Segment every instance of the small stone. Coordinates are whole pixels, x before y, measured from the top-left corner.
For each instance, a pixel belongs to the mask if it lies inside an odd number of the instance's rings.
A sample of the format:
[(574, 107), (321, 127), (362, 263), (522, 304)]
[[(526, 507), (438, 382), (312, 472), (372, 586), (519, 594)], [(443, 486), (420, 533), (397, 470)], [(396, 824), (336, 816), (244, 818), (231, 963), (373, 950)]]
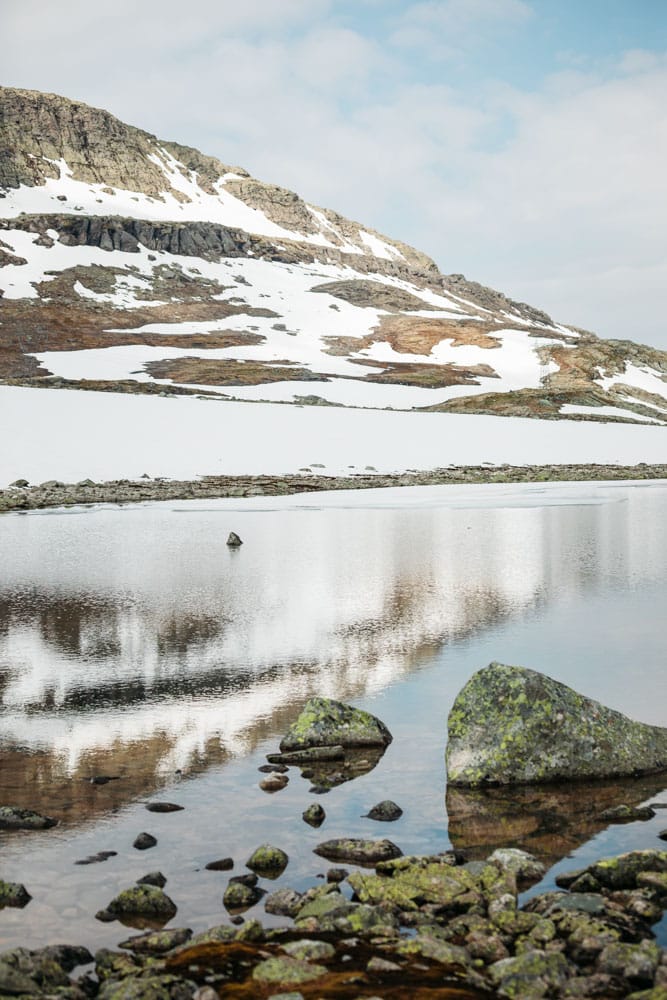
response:
[(42, 815), (32, 810), (9, 806), (0, 806), (0, 829), (15, 829), (38, 830), (48, 829), (54, 827), (58, 821), (50, 817)]
[(0, 880), (0, 908), (8, 907), (19, 908), (23, 908), (32, 898), (23, 884)]
[(318, 803), (313, 803), (303, 812), (302, 817), (305, 822), (311, 826), (316, 828), (322, 825), (326, 817), (325, 809)]
[(28, 480), (21, 478), (9, 484), (11, 488), (12, 487), (23, 488), (30, 486)]
[(369, 713), (332, 699), (317, 697), (309, 700), (296, 720), (281, 741), (279, 749), (283, 752), (299, 750), (309, 747), (339, 746), (346, 747), (374, 746), (385, 747), (393, 740), (391, 734), (385, 725), (377, 718)]
[(283, 947), (283, 951), (290, 956), (308, 961), (325, 961), (334, 957), (335, 953), (335, 948), (328, 942), (304, 939), (286, 943)]
[(229, 884), (240, 884), (252, 887), (257, 885), (258, 881), (258, 875), (253, 872), (248, 872), (229, 878)]
[(258, 767), (258, 771), (264, 773), (280, 773), (282, 774), (288, 772), (288, 766), (279, 762), (274, 764), (270, 764), (262, 765)]
[(252, 886), (246, 885), (240, 882), (230, 882), (225, 891), (223, 897), (223, 904), (227, 910), (231, 911), (236, 910), (244, 910), (254, 905), (262, 898), (265, 892), (256, 886)]
[(232, 531), (229, 535), (227, 541), (227, 546), (232, 547), (240, 547), (243, 543), (241, 539), (238, 534)]
[(259, 782), (259, 787), (264, 791), (271, 793), (284, 789), (288, 783), (289, 779), (286, 774), (273, 773), (269, 775), (264, 779)]
[(403, 811), (396, 803), (391, 800), (383, 800), (371, 808), (365, 817), (378, 821), (391, 822), (399, 819), (403, 815)]
[(600, 814), (600, 819), (614, 823), (623, 823), (635, 821), (645, 821), (655, 817), (655, 811), (649, 806), (638, 807), (621, 804), (607, 809)]
[(267, 913), (277, 915), (286, 916), (292, 918), (298, 913), (303, 901), (303, 894), (288, 888), (278, 890), (268, 895), (265, 901), (264, 907)]
[(87, 865), (95, 863), (101, 863), (107, 860), (111, 857), (117, 856), (117, 851), (101, 851), (96, 854), (87, 856), (86, 858), (78, 860), (73, 863), (76, 865)]
[(331, 861), (346, 861), (354, 863), (372, 865), (380, 861), (385, 861), (402, 856), (402, 851), (393, 843), (387, 839), (377, 840), (365, 840), (357, 838), (338, 838), (321, 843), (314, 849), (314, 853)]
[(121, 779), (119, 775), (95, 775), (97, 776), (92, 776), (89, 780), (91, 784), (101, 786), (105, 785), (110, 782)]
[(167, 878), (159, 871), (153, 871), (136, 880), (138, 885), (151, 885), (163, 889), (167, 882)]
[(133, 847), (138, 850), (145, 850), (156, 846), (157, 840), (154, 836), (147, 832), (143, 832), (138, 835), (133, 843)]
[(119, 943), (118, 947), (137, 953), (144, 953), (157, 955), (165, 953), (187, 942), (193, 936), (190, 928), (173, 928), (168, 930), (154, 931), (132, 937)]
[(231, 870), (234, 866), (234, 860), (230, 857), (226, 857), (207, 863), (205, 866), (205, 870), (214, 871), (226, 871)]
[(326, 879), (328, 883), (338, 884), (345, 880), (349, 875), (349, 871), (344, 868), (329, 868), (326, 874)]
[(184, 807), (174, 803), (166, 802), (152, 802), (147, 804), (146, 805), (146, 809), (151, 812), (156, 813), (170, 813), (178, 811), (182, 811)]

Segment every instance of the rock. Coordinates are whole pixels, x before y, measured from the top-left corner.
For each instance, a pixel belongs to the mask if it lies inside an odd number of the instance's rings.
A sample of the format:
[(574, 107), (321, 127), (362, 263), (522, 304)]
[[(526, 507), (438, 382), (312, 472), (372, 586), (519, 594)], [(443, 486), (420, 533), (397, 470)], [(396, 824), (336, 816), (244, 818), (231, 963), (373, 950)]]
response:
[(19, 908), (25, 907), (32, 897), (27, 891), (24, 885), (19, 883), (9, 882), (0, 879), (0, 908), (8, 907)]
[(92, 776), (89, 780), (91, 784), (101, 786), (105, 785), (111, 781), (120, 780), (120, 775), (95, 775), (97, 776)]
[(246, 863), (246, 867), (259, 874), (272, 879), (277, 878), (286, 868), (289, 860), (288, 855), (280, 849), (271, 845), (265, 844), (256, 849)]
[(104, 912), (111, 914), (112, 918), (124, 921), (139, 919), (162, 924), (173, 918), (178, 910), (175, 903), (165, 894), (161, 888), (150, 885), (138, 885), (123, 891), (110, 902)]
[(536, 1000), (543, 997), (559, 995), (570, 974), (571, 970), (565, 956), (557, 952), (547, 952), (540, 950), (532, 950), (512, 958), (503, 959), (489, 967), (489, 972), (498, 989), (498, 996), (526, 1000)]
[(345, 880), (349, 876), (349, 871), (344, 868), (329, 868), (326, 874), (326, 879), (328, 883), (337, 884)]
[(3, 996), (26, 995), (38, 996), (43, 995), (37, 983), (33, 981), (30, 977), (18, 971), (0, 959), (0, 994)]
[(295, 985), (309, 982), (327, 974), (327, 967), (288, 956), (274, 956), (259, 963), (253, 970), (252, 977), (254, 981), (264, 985), (274, 984)]
[(372, 807), (365, 817), (373, 820), (389, 822), (397, 820), (403, 814), (403, 810), (394, 802), (390, 800), (383, 800)]
[(42, 815), (32, 810), (9, 806), (0, 806), (0, 829), (15, 829), (38, 830), (48, 829), (56, 825), (58, 821), (50, 817)]
[(615, 942), (607, 945), (600, 954), (597, 963), (598, 970), (605, 974), (622, 978), (634, 986), (645, 986), (652, 985), (660, 958), (660, 949), (654, 942), (645, 940), (638, 944), (633, 944), (622, 942)]
[(336, 745), (332, 746), (314, 746), (278, 754), (271, 754), (267, 755), (267, 759), (272, 763), (278, 765), (295, 765), (306, 764), (319, 761), (330, 761), (343, 760), (345, 757), (345, 749), (341, 746)]
[(29, 486), (29, 482), (25, 479), (21, 478), (9, 484), (11, 487), (24, 488)]
[(120, 982), (108, 980), (103, 983), (98, 994), (98, 1000), (191, 1000), (196, 989), (195, 983), (177, 976), (168, 974), (150, 975), (132, 976), (125, 978)]
[(290, 956), (307, 961), (325, 961), (334, 957), (335, 953), (335, 948), (328, 942), (303, 939), (286, 943), (283, 947), (283, 951)]
[(302, 816), (303, 820), (311, 826), (316, 828), (322, 825), (326, 817), (325, 809), (318, 803), (313, 803), (303, 812)]
[(302, 904), (303, 894), (288, 888), (276, 890), (277, 891), (268, 895), (265, 901), (264, 907), (267, 913), (285, 916), (292, 918), (297, 914)]
[(166, 877), (159, 871), (155, 871), (146, 874), (146, 875), (136, 880), (136, 884), (141, 885), (149, 885), (157, 887), (161, 889), (166, 885), (167, 881)]
[(101, 851), (96, 854), (87, 856), (86, 858), (78, 860), (73, 863), (76, 865), (87, 865), (95, 863), (101, 863), (107, 860), (111, 857), (117, 856), (117, 851)]
[(151, 812), (156, 813), (169, 813), (178, 811), (182, 811), (184, 807), (174, 803), (157, 801), (159, 802), (153, 802), (146, 804), (146, 809)]
[(230, 882), (225, 891), (223, 897), (223, 904), (228, 911), (245, 910), (256, 904), (264, 895), (264, 891), (256, 886), (246, 885), (240, 882)]
[(225, 857), (208, 863), (205, 865), (205, 869), (211, 871), (226, 871), (230, 870), (234, 867), (234, 863), (232, 857)]
[(286, 773), (288, 770), (288, 766), (284, 764), (278, 763), (262, 765), (258, 768), (258, 772), (267, 773)]
[(599, 815), (601, 819), (609, 822), (620, 823), (649, 820), (655, 816), (655, 811), (649, 806), (635, 807), (624, 804), (619, 805), (605, 810)]
[(473, 675), (458, 695), (449, 715), (446, 757), (448, 780), (452, 785), (470, 786), (578, 780), (655, 772), (667, 768), (667, 729), (637, 723), (546, 676), (528, 669), (493, 663)]
[[(414, 911), (425, 902), (454, 913), (464, 912), (472, 906), (479, 906), (484, 899), (480, 880), (462, 867), (454, 867), (425, 859), (426, 863), (419, 860), (404, 869), (398, 869), (392, 877), (354, 872), (347, 878), (356, 896), (362, 903), (390, 907), (403, 911)], [(513, 896), (514, 907), (516, 902)]]
[(259, 782), (259, 787), (264, 791), (271, 793), (284, 789), (290, 780), (286, 774), (274, 773), (269, 775), (264, 779)]
[(157, 840), (154, 836), (147, 832), (143, 832), (138, 835), (133, 843), (133, 847), (138, 850), (145, 850), (156, 846)]
[(120, 943), (117, 947), (129, 950), (135, 953), (156, 955), (163, 954), (189, 941), (192, 936), (192, 930), (188, 928), (174, 928), (168, 930), (154, 931), (132, 937)]
[(282, 752), (301, 750), (310, 747), (386, 747), (393, 739), (386, 726), (374, 716), (364, 711), (331, 699), (317, 697), (309, 700), (296, 720), (281, 741), (280, 748)]
[(253, 872), (248, 872), (229, 878), (229, 884), (241, 884), (252, 887), (257, 885), (258, 881), (258, 875)]
[(498, 848), (490, 856), (488, 861), (496, 864), (504, 870), (514, 875), (518, 882), (525, 884), (538, 881), (546, 874), (546, 866), (529, 853), (515, 848)]
[(239, 535), (232, 531), (229, 534), (227, 541), (227, 546), (232, 547), (240, 547), (243, 543)]
[(381, 861), (386, 861), (402, 856), (402, 851), (393, 843), (387, 839), (377, 840), (365, 840), (357, 838), (338, 838), (321, 843), (314, 849), (314, 853), (331, 861), (344, 861), (365, 865), (373, 865)]
[(640, 850), (597, 861), (586, 870), (602, 887), (615, 890), (634, 889), (638, 886), (639, 875), (646, 872), (667, 873), (667, 851), (651, 850)]

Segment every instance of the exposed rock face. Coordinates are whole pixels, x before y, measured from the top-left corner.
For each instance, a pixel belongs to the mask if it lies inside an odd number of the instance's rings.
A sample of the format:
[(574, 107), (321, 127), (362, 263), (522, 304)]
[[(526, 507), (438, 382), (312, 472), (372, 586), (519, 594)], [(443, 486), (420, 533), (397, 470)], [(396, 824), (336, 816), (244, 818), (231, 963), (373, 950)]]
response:
[(667, 729), (638, 723), (546, 676), (528, 669), (493, 663), (471, 677), (456, 699), (448, 719), (447, 771), (449, 784), (473, 787), (488, 784), (513, 784), (579, 780), (656, 772), (667, 768)]
[(331, 699), (323, 698), (312, 698), (307, 702), (298, 718), (280, 742), (281, 751), (299, 750), (308, 747), (338, 746), (347, 747), (386, 747), (392, 740), (391, 734), (385, 725), (378, 718), (364, 711)]

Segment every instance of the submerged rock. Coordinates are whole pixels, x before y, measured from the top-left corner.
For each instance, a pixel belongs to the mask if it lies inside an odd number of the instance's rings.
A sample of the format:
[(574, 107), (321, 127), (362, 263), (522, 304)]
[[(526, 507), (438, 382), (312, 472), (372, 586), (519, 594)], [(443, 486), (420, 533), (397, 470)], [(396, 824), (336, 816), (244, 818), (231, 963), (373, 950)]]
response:
[(310, 747), (386, 747), (392, 740), (391, 733), (379, 719), (367, 712), (328, 698), (316, 697), (309, 700), (296, 720), (281, 741), (280, 748), (282, 752), (301, 750)]
[(246, 863), (246, 866), (255, 872), (269, 878), (276, 878), (286, 869), (288, 862), (288, 856), (284, 851), (279, 848), (267, 844), (261, 846), (256, 849)]
[(635, 821), (645, 821), (655, 817), (655, 811), (649, 806), (632, 806), (622, 803), (617, 806), (608, 808), (600, 814), (600, 818), (608, 822), (617, 823), (623, 823)]
[(372, 807), (365, 817), (378, 821), (390, 822), (398, 819), (402, 816), (403, 810), (394, 802), (390, 800), (383, 800)]
[(16, 829), (39, 830), (48, 829), (56, 825), (58, 821), (50, 817), (42, 815), (34, 811), (17, 807), (9, 806), (0, 806), (0, 829)]
[(117, 947), (137, 953), (143, 953), (157, 955), (163, 954), (187, 942), (192, 936), (192, 930), (188, 928), (173, 928), (168, 930), (154, 931), (134, 936), (120, 943)]
[(634, 722), (620, 713), (580, 694), (560, 682), (529, 669), (493, 663), (473, 675), (456, 698), (448, 719), (447, 771), (449, 784), (467, 786), (575, 780), (657, 772), (667, 768), (667, 729)]

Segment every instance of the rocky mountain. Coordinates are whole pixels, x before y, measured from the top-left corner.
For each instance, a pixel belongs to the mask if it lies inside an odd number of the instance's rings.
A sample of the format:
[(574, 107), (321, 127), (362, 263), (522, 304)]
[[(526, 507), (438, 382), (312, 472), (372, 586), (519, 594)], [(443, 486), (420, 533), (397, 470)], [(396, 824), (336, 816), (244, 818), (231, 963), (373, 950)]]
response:
[(428, 256), (284, 189), (252, 178), (245, 170), (122, 123), (107, 112), (51, 94), (0, 87), (0, 380), (13, 384), (63, 386), (148, 393), (214, 395), (240, 399), (385, 408), (658, 423), (667, 422), (667, 353), (629, 341), (611, 341), (556, 322), (544, 313), (455, 274), (443, 275)]

